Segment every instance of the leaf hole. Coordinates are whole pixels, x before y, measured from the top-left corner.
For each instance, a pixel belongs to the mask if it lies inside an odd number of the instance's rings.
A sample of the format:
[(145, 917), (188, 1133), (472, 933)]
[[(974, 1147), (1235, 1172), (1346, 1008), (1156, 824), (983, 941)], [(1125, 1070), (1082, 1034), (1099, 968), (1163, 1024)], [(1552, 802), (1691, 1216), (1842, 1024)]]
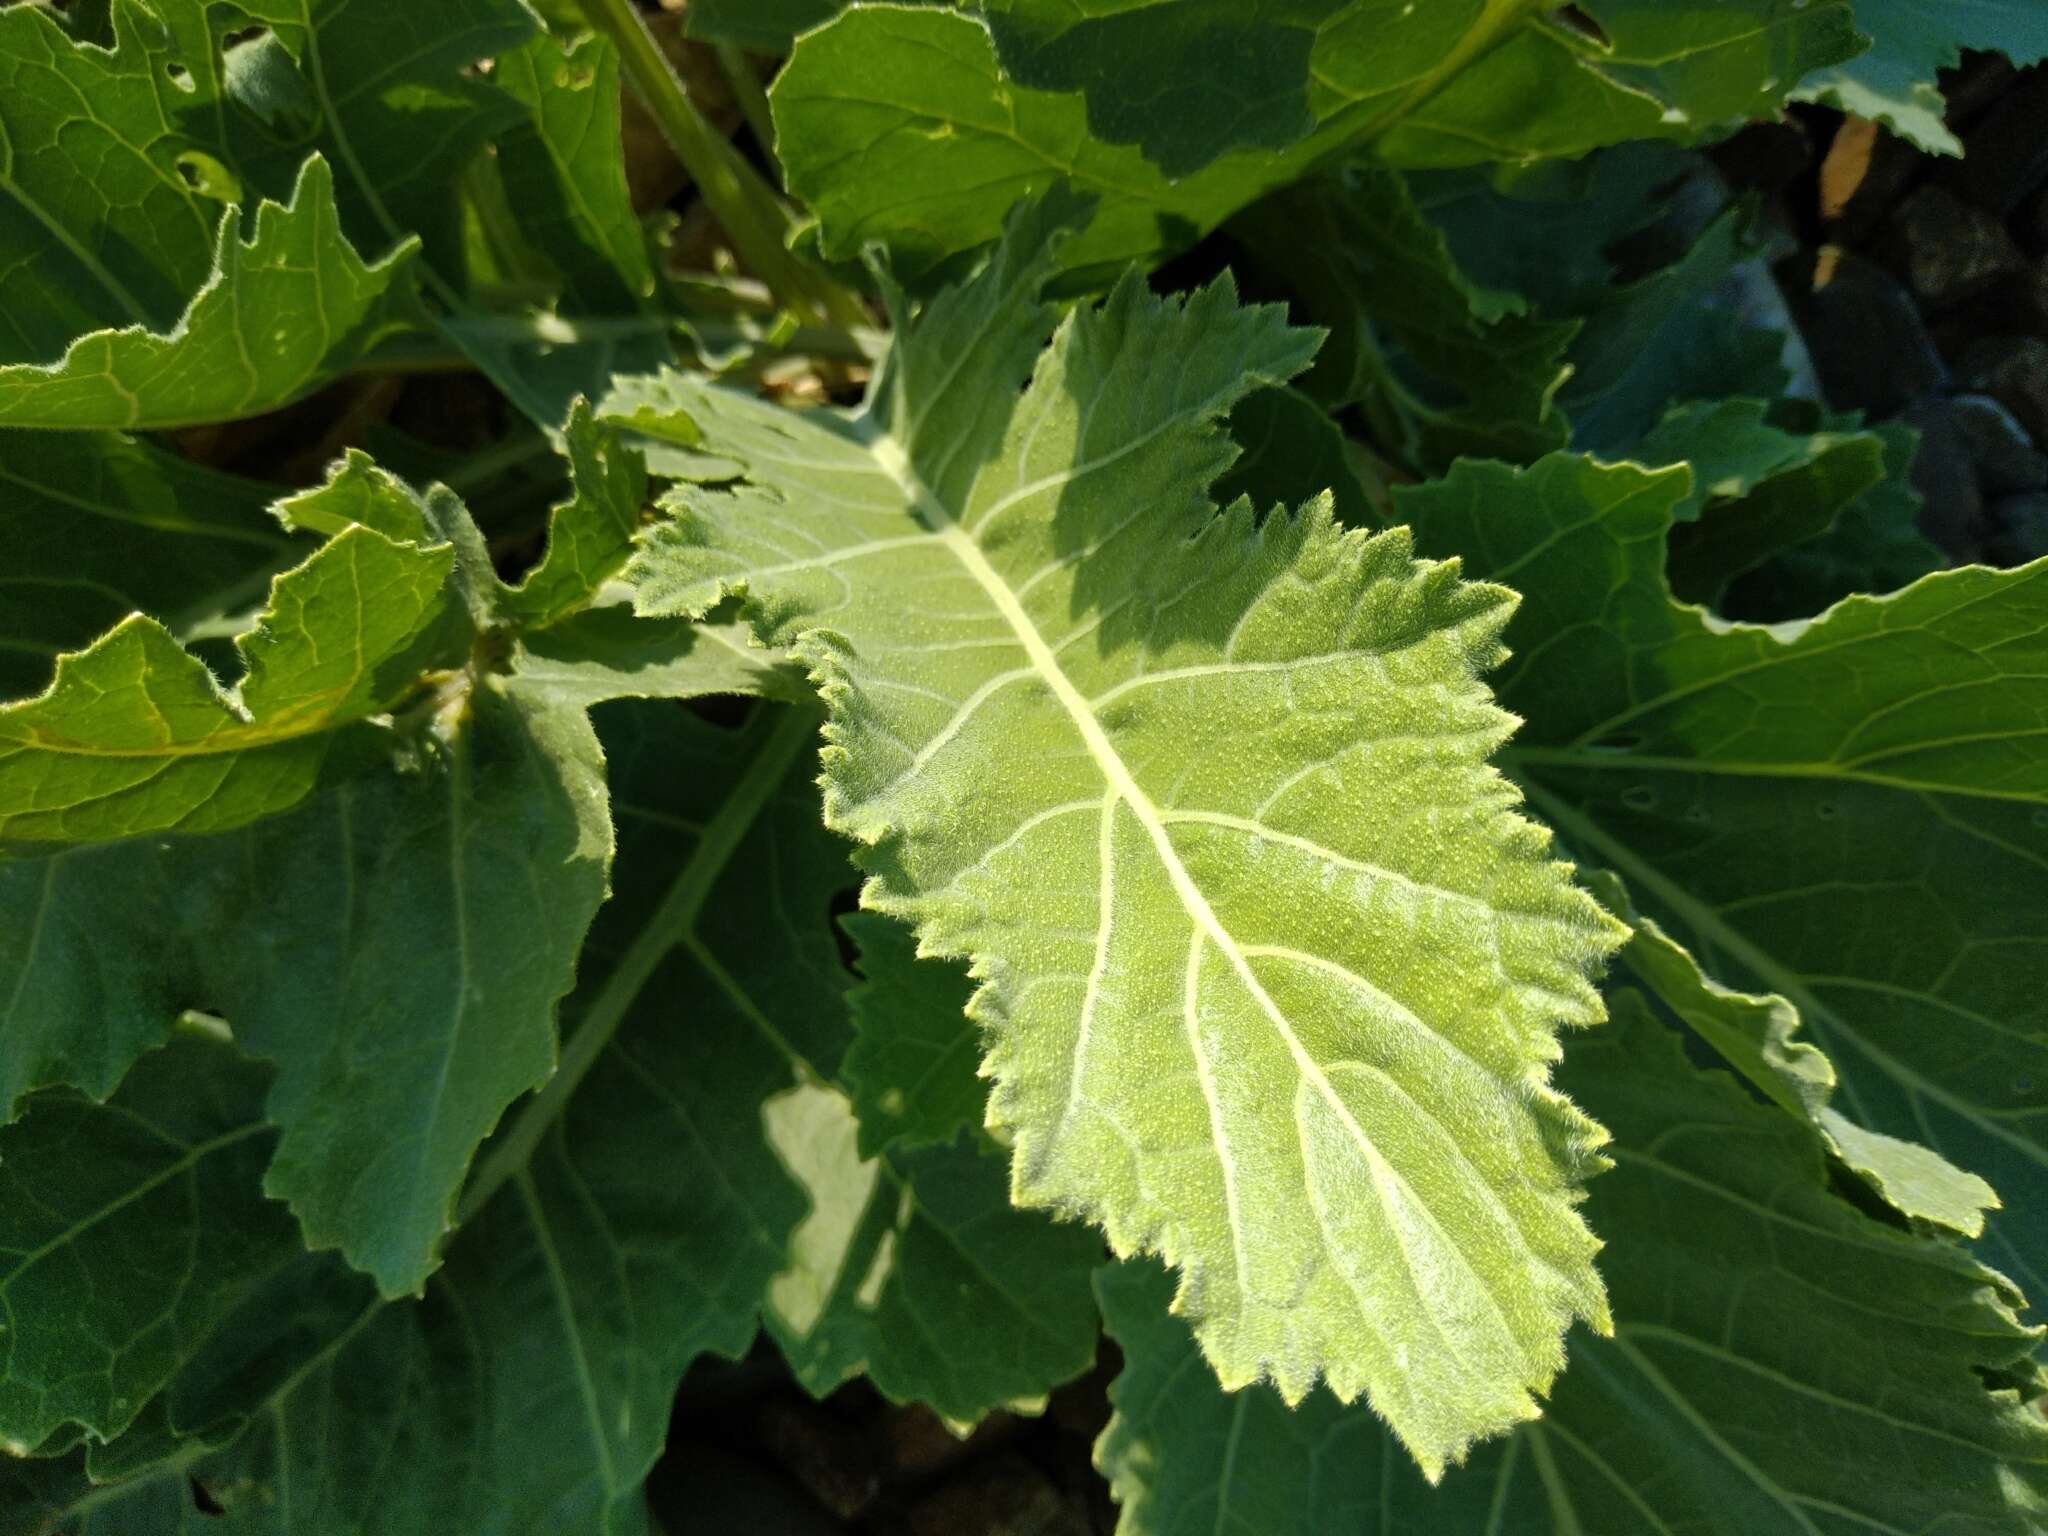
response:
[(1555, 21), (1564, 28), (1588, 40), (1604, 50), (1611, 51), (1613, 46), (1610, 38), (1598, 21), (1577, 4), (1566, 4), (1557, 8), (1552, 14)]
[(1831, 821), (1838, 816), (1838, 808), (1833, 802), (1822, 801), (1816, 808), (1816, 814), (1819, 820)]
[(212, 1517), (223, 1517), (228, 1512), (209, 1492), (197, 1478), (192, 1478), (189, 1483), (193, 1506), (196, 1512), (203, 1516)]
[(1650, 786), (1640, 784), (1627, 788), (1620, 797), (1624, 805), (1633, 810), (1646, 812), (1655, 809), (1658, 802), (1656, 794)]
[(185, 93), (190, 94), (196, 91), (196, 84), (189, 69), (181, 63), (170, 61), (164, 67), (166, 76), (174, 87)]
[(1591, 744), (1591, 750), (1607, 752), (1629, 752), (1637, 750), (1643, 745), (1643, 738), (1639, 733), (1623, 732), (1600, 738)]

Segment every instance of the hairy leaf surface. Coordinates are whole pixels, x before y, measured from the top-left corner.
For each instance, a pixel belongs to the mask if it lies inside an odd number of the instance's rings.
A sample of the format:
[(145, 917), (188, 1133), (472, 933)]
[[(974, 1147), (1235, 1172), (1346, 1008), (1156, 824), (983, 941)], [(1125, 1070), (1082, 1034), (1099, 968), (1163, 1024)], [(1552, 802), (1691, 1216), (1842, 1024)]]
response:
[(1165, 1277), (1135, 1265), (1105, 1272), (1097, 1283), (1127, 1366), (1113, 1393), (1117, 1414), (1097, 1450), (1124, 1507), (1119, 1536), (1169, 1536), (1189, 1529), (1397, 1536), (1468, 1530), (1539, 1536), (1562, 1530), (1792, 1536), (1847, 1529), (2005, 1533), (2035, 1529), (2048, 1509), (2048, 1431), (2007, 1381), (2026, 1374), (2037, 1331), (2017, 1323), (2011, 1286), (1953, 1246), (1873, 1219), (1830, 1190), (1811, 1128), (1685, 1061), (1676, 1038), (1626, 992), (1610, 1028), (1574, 1044), (1560, 1078), (1615, 1130), (1615, 1170), (1590, 1186), (1590, 1216), (1609, 1241), (1603, 1255), (1614, 1297), (1615, 1337), (1573, 1336), (1571, 1364), (1542, 1416), (1432, 1489), (1412, 1473), (1372, 1417), (1319, 1394), (1291, 1414), (1263, 1387), (1226, 1397), (1201, 1380), (1185, 1328), (1164, 1313)]
[(1460, 548), (1475, 567), (1529, 594), (1508, 633), (1517, 654), (1502, 676), (1503, 699), (1530, 722), (1505, 759), (1574, 851), (1621, 874), (1633, 898), (1724, 984), (1788, 999), (1841, 1074), (1840, 1105), (1866, 1129), (1919, 1142), (1990, 1183), (2006, 1203), (1985, 1250), (2031, 1289), (2040, 1285), (2048, 1206), (2048, 942), (2034, 918), (2048, 845), (2048, 565), (1936, 572), (1887, 597), (1853, 597), (1812, 621), (1769, 627), (1729, 626), (1671, 599), (1663, 579), (1664, 546), (1684, 478), (1556, 455), (1526, 472), (1473, 464), (1399, 498), (1430, 546)]
[(1056, 213), (1027, 209), (982, 274), (907, 321), (861, 412), (799, 415), (682, 378), (664, 383), (710, 444), (749, 467), (736, 491), (680, 486), (631, 570), (644, 611), (702, 613), (738, 589), (767, 642), (797, 648), (832, 702), (826, 819), (868, 846), (866, 905), (913, 920), (927, 951), (970, 956), (985, 986), (974, 1013), (990, 1029), (991, 1121), (1015, 1137), (1015, 1196), (1102, 1222), (1119, 1251), (1160, 1251), (1186, 1271), (1182, 1301), (1226, 1383), (1270, 1375), (1293, 1397), (1326, 1374), (1343, 1396), (1368, 1391), (1430, 1469), (1533, 1411), (1571, 1316), (1605, 1316), (1573, 1185), (1594, 1163), (1599, 1131), (1545, 1083), (1557, 1025), (1600, 1017), (1586, 974), (1611, 943), (1609, 920), (1574, 890), (1485, 758), (1510, 729), (1475, 676), (1495, 659), (1508, 595), (1410, 559), (1406, 536), (1340, 532), (1324, 503), (1257, 521), (1243, 502), (1219, 518), (1201, 491), (1236, 455), (1217, 421), (1249, 389), (1299, 372), (1314, 344), (1271, 309), (1239, 309), (1227, 283), (1167, 302), (1126, 281), (1104, 307), (1075, 312), (1041, 356), (1053, 313), (1035, 300)]

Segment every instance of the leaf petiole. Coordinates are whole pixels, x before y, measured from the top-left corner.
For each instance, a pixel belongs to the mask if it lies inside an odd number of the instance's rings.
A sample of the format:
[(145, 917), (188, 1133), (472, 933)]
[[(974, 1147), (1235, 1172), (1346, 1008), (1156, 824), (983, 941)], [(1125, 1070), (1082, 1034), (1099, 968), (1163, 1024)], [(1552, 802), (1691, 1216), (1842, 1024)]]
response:
[(866, 309), (857, 296), (791, 250), (786, 242), (795, 224), (793, 214), (761, 177), (698, 111), (632, 0), (577, 0), (588, 23), (617, 47), (625, 72), (742, 259), (764, 279), (783, 302), (812, 316), (848, 327), (868, 324)]

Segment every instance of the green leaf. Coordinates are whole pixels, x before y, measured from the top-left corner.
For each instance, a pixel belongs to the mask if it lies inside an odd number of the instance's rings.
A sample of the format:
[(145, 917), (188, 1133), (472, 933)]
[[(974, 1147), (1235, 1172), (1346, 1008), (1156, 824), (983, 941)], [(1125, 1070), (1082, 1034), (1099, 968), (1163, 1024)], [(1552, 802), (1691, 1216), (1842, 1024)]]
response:
[(1685, 1061), (1676, 1035), (1651, 1021), (1637, 994), (1620, 996), (1613, 1026), (1572, 1045), (1562, 1080), (1615, 1129), (1615, 1170), (1592, 1183), (1589, 1202), (1614, 1296), (1615, 1338), (1573, 1337), (1573, 1361), (1542, 1416), (1433, 1490), (1402, 1465), (1370, 1416), (1320, 1395), (1290, 1415), (1261, 1387), (1227, 1398), (1199, 1379), (1186, 1330), (1164, 1312), (1169, 1288), (1156, 1270), (1125, 1267), (1098, 1280), (1107, 1319), (1127, 1362), (1113, 1393), (1117, 1413), (1097, 1451), (1123, 1506), (1120, 1536), (1215, 1528), (1373, 1535), (1487, 1529), (1505, 1533), (1687, 1531), (1709, 1536), (1867, 1529), (2003, 1533), (2035, 1529), (2048, 1507), (2048, 1430), (2011, 1385), (2040, 1334), (2016, 1322), (2012, 1287), (1952, 1245), (1875, 1220), (1832, 1191), (1810, 1128)]
[(960, 966), (918, 961), (914, 933), (904, 925), (868, 912), (846, 917), (843, 925), (858, 947), (864, 980), (848, 994), (856, 1034), (843, 1068), (859, 1127), (859, 1157), (873, 1159), (891, 1146), (912, 1147), (951, 1142), (962, 1129), (981, 1125), (988, 1091), (977, 1076), (981, 1041), (966, 1012), (975, 985)]
[(509, 595), (505, 605), (510, 616), (542, 627), (588, 605), (598, 588), (625, 564), (646, 498), (646, 473), (639, 455), (621, 444), (616, 429), (595, 421), (588, 403), (579, 397), (572, 405), (563, 433), (563, 450), (570, 463), (573, 497), (551, 511), (547, 548), (541, 561)]
[(1440, 486), (1401, 491), (1397, 502), (1435, 550), (1462, 549), (1475, 567), (1528, 593), (1506, 637), (1517, 654), (1501, 678), (1502, 700), (1530, 722), (1503, 760), (1576, 853), (1620, 873), (1634, 899), (1726, 986), (1786, 998), (1841, 1075), (1841, 1106), (1866, 1129), (1916, 1141), (1991, 1183), (2008, 1207), (1989, 1228), (1986, 1252), (2027, 1284), (2048, 1283), (2038, 1258), (2048, 1237), (2048, 1098), (2048, 947), (2035, 920), (2048, 844), (2048, 654), (2042, 617), (2048, 561), (2010, 571), (1970, 568), (1933, 574), (1886, 598), (1852, 597), (1813, 621), (1766, 627), (1723, 624), (1672, 600), (1662, 578), (1664, 544), (1684, 476), (1556, 456), (1527, 471), (1463, 464)]
[[(1835, 0), (1750, 0), (1699, 8), (1614, 0), (1588, 6), (1608, 34), (1601, 40), (1548, 18), (1535, 0), (1461, 0), (1408, 11), (1404, 0), (1294, 0), (1244, 21), (1241, 8), (1206, 0), (1191, 22), (1184, 6), (1089, 6), (1085, 15), (1047, 0), (1014, 0), (986, 18), (919, 6), (861, 4), (799, 39), (773, 90), (778, 152), (792, 188), (819, 216), (826, 255), (852, 255), (868, 240), (885, 241), (905, 271), (920, 271), (993, 240), (1017, 198), (1063, 180), (1100, 199), (1093, 219), (1062, 256), (1084, 283), (1189, 244), (1241, 208), (1342, 151), (1369, 145), (1394, 166), (1438, 166), (1576, 155), (1630, 138), (1696, 139), (1726, 123), (1772, 111), (1801, 73), (1854, 51), (1848, 6)], [(1266, 104), (1251, 112), (1216, 109), (1252, 96)], [(1209, 46), (1219, 24), (1232, 43)]]
[(142, 325), (82, 334), (55, 363), (0, 367), (0, 427), (165, 428), (255, 415), (290, 402), (357, 364), (387, 337), (414, 328), (420, 318), (407, 270), (415, 247), (405, 242), (374, 264), (364, 264), (340, 233), (328, 164), (317, 155), (307, 160), (287, 204), (258, 202), (251, 239), (237, 238), (238, 210), (221, 212), (216, 266), (173, 330), (160, 334)]
[(1507, 1524), (1494, 1494), (1500, 1464), (1520, 1451), (1487, 1444), (1436, 1487), (1426, 1482), (1373, 1414), (1356, 1405), (1347, 1408), (1322, 1390), (1291, 1406), (1263, 1383), (1225, 1394), (1201, 1367), (1201, 1353), (1185, 1322), (1170, 1310), (1175, 1288), (1171, 1276), (1156, 1264), (1129, 1261), (1099, 1270), (1095, 1283), (1106, 1327), (1122, 1352), (1123, 1366), (1109, 1390), (1114, 1414), (1096, 1445), (1094, 1459), (1119, 1507), (1118, 1536), (1179, 1536), (1183, 1531), (1256, 1532), (1263, 1536), (1417, 1536), (1491, 1529), (1503, 1536), (1548, 1536), (1551, 1526)]
[(32, 693), (48, 686), (57, 654), (80, 649), (132, 611), (149, 612), (176, 632), (191, 623), (239, 611), (260, 599), (270, 575), (294, 554), (291, 541), (266, 509), (272, 488), (209, 470), (136, 439), (117, 434), (13, 431), (0, 438), (0, 600), (0, 698)]
[(553, 710), (487, 684), (472, 697), (467, 728), (408, 773), (385, 772), (340, 783), (289, 814), (215, 837), (133, 841), (0, 863), (0, 1041), (7, 1103), (33, 1088), (62, 1082), (102, 1097), (186, 1008), (228, 1018), (242, 1046), (279, 1067), (265, 1114), (285, 1131), (264, 1187), (293, 1206), (312, 1246), (337, 1246), (393, 1296), (415, 1290), (430, 1272), (471, 1154), (512, 1100), (547, 1076), (555, 1059), (554, 1003), (569, 989), (582, 936), (604, 890), (611, 840), (598, 747), (580, 710)]
[(785, 53), (799, 34), (833, 17), (843, 6), (844, 0), (696, 0), (683, 15), (686, 35), (717, 40), (764, 52)]
[(217, 1039), (184, 1032), (144, 1058), (105, 1105), (64, 1089), (34, 1097), (22, 1118), (0, 1130), (0, 1302), (10, 1323), (0, 1366), (0, 1440), (17, 1456), (40, 1446), (67, 1426), (107, 1441), (124, 1431), (247, 1295), (248, 1281), (298, 1251), (297, 1229), (283, 1206), (262, 1199), (259, 1180), (277, 1136), (259, 1113), (269, 1074)]
[(1869, 50), (1844, 63), (1822, 69), (1802, 85), (1798, 98), (1826, 103), (1858, 116), (1878, 121), (1932, 154), (1962, 155), (1964, 147), (1943, 121), (1948, 107), (1939, 87), (1939, 71), (1960, 65), (1963, 49), (2003, 51), (2016, 66), (2027, 67), (2048, 57), (2048, 16), (2029, 0), (1857, 0), (1856, 23), (1873, 41)]
[[(523, 103), (473, 70), (478, 61), (514, 51), (539, 30), (531, 12), (517, 0), (449, 0), (429, 6), (384, 0), (241, 0), (238, 9), (268, 31), (228, 52), (222, 62), (226, 92), (245, 114), (256, 110), (255, 92), (266, 89), (302, 105), (305, 121), (273, 118), (260, 129), (243, 116), (228, 144), (243, 177), (269, 189), (290, 178), (309, 147), (339, 169), (337, 193), (345, 229), (359, 249), (375, 249), (418, 236), (427, 263), (451, 290), (463, 291), (458, 178), (488, 138), (513, 133), (526, 115)], [(203, 50), (209, 67), (219, 24), (205, 0), (158, 0), (197, 68)]]
[(1562, 360), (1578, 323), (1531, 318), (1520, 298), (1472, 285), (1452, 260), (1443, 235), (1419, 214), (1399, 173), (1361, 165), (1337, 181), (1306, 183), (1261, 201), (1229, 226), (1261, 267), (1279, 279), (1297, 315), (1328, 326), (1333, 335), (1302, 386), (1334, 408), (1361, 403), (1383, 449), (1423, 469), (1441, 469), (1463, 453), (1527, 461), (1564, 444), (1569, 429), (1553, 401), (1569, 373)]
[(453, 554), (448, 545), (398, 544), (368, 528), (344, 532), (274, 583), (264, 617), (236, 645), (247, 671), (233, 694), (224, 693), (206, 668), (154, 619), (134, 614), (82, 652), (59, 657), (54, 681), (41, 696), (0, 708), (0, 843), (89, 843), (162, 832), (220, 832), (286, 809), (310, 793), (337, 730), (388, 708), (415, 690), (423, 662), (440, 639)]
[(1750, 327), (1715, 294), (1734, 268), (1757, 253), (1745, 230), (1746, 212), (1731, 206), (1688, 243), (1677, 260), (1608, 295), (1592, 308), (1569, 353), (1573, 371), (1558, 399), (1572, 422), (1574, 446), (1615, 457), (1631, 455), (1675, 403), (1745, 395), (1769, 399), (1781, 393), (1787, 377), (1780, 361), (1785, 339), (1775, 332)]
[(1011, 1206), (1001, 1163), (964, 1134), (949, 1145), (894, 1149), (873, 1160), (857, 1153), (861, 1129), (845, 1096), (835, 1089), (803, 1085), (764, 1108), (770, 1140), (810, 1198), (810, 1210), (792, 1237), (789, 1262), (767, 1288), (767, 1325), (800, 1381), (820, 1397), (859, 1372), (894, 1401), (923, 1401), (948, 1420), (968, 1424), (1005, 1403), (1037, 1396), (1088, 1369), (1096, 1349), (1097, 1317), (1088, 1275), (1101, 1258), (1100, 1240), (1088, 1230)]
[(1475, 284), (1525, 297), (1538, 313), (1555, 317), (1583, 314), (1598, 306), (1617, 282), (1617, 265), (1611, 253), (1618, 243), (1653, 223), (1663, 211), (1670, 189), (1684, 178), (1693, 161), (1673, 144), (1640, 141), (1620, 144), (1575, 161), (1545, 161), (1444, 172), (1410, 172), (1406, 178), (1419, 209), (1444, 232), (1454, 264)]
[(1997, 1194), (1977, 1176), (1959, 1171), (1927, 1147), (1862, 1128), (1831, 1105), (1839, 1078), (1826, 1054), (1799, 1037), (1800, 1015), (1784, 998), (1733, 992), (1707, 977), (1693, 957), (1650, 919), (1639, 919), (1624, 960), (1660, 1000), (1718, 1050), (1724, 1059), (1775, 1103), (1808, 1121), (1827, 1150), (1863, 1177), (1901, 1214), (1974, 1237), (1983, 1233), (1983, 1212), (1998, 1205)]
[(1763, 566), (1736, 581), (1720, 603), (1720, 611), (1731, 617), (1766, 623), (1811, 616), (1856, 593), (1881, 593), (1896, 590), (1949, 564), (1939, 549), (1918, 530), (1916, 521), (1922, 502), (1910, 479), (1919, 436), (1910, 427), (1888, 421), (1869, 429), (1882, 445), (1884, 478), (1838, 514), (1827, 534), (1779, 552)]
[[(1674, 507), (1674, 518), (1681, 523), (1699, 522), (1712, 503), (1740, 503), (1772, 480), (1812, 469), (1833, 451), (1850, 443), (1876, 448), (1874, 434), (1796, 433), (1775, 424), (1770, 403), (1752, 398), (1691, 402), (1673, 407), (1643, 439), (1638, 457), (1647, 466), (1689, 463), (1693, 471), (1691, 491)], [(1822, 488), (1802, 477), (1799, 482), (1804, 491)], [(1881, 473), (1881, 466), (1866, 476), (1872, 485)], [(1780, 510), (1795, 515), (1802, 509), (1788, 504)], [(1804, 499), (1787, 496), (1786, 503)], [(1859, 460), (1875, 454), (1857, 454)]]
[(194, 142), (180, 127), (189, 109), (211, 103), (198, 92), (211, 76), (193, 73), (153, 12), (126, 3), (113, 9), (111, 48), (76, 40), (39, 4), (0, 9), (0, 141), (9, 147), (0, 175), (0, 361), (46, 364), (82, 333), (127, 325), (169, 329), (207, 278), (220, 242), (222, 205), (186, 179), (196, 151), (218, 164), (222, 146)]
[(1243, 454), (1211, 487), (1212, 499), (1224, 506), (1246, 495), (1255, 506), (1298, 505), (1328, 492), (1338, 521), (1349, 527), (1378, 527), (1386, 493), (1368, 459), (1321, 406), (1292, 385), (1252, 391), (1229, 412), (1229, 432)]
[(604, 38), (587, 33), (565, 46), (543, 33), (494, 60), (492, 82), (527, 107), (530, 123), (498, 138), (495, 160), (522, 232), (560, 271), (570, 303), (584, 313), (631, 313), (654, 293), (654, 275), (645, 238), (627, 186), (621, 131), (619, 62), (615, 48)]
[(714, 694), (756, 695), (786, 702), (808, 703), (813, 696), (801, 672), (755, 642), (744, 623), (690, 623), (639, 618), (623, 605), (587, 609), (518, 640), (509, 668), (525, 691), (556, 703), (589, 706), (617, 698), (690, 698)]
[(1321, 1372), (1347, 1397), (1366, 1390), (1430, 1468), (1533, 1411), (1572, 1315), (1604, 1316), (1573, 1182), (1596, 1163), (1597, 1128), (1546, 1087), (1556, 1025), (1600, 1017), (1587, 975), (1614, 940), (1611, 922), (1577, 891), (1484, 759), (1511, 728), (1475, 675), (1496, 660), (1507, 595), (1410, 559), (1406, 534), (1344, 534), (1324, 502), (1257, 522), (1244, 502), (1219, 518), (1202, 491), (1236, 456), (1218, 421), (1246, 392), (1299, 372), (1314, 344), (1271, 309), (1239, 309), (1228, 281), (1170, 302), (1127, 280), (1103, 307), (1077, 310), (1042, 354), (1055, 314), (1035, 301), (1058, 211), (1027, 207), (983, 273), (905, 322), (859, 413), (796, 412), (678, 377), (663, 381), (713, 449), (749, 466), (733, 490), (678, 486), (630, 573), (645, 612), (699, 614), (739, 589), (764, 640), (811, 665), (833, 710), (826, 761), (827, 821), (866, 845), (866, 906), (913, 920), (926, 953), (970, 956), (988, 982), (973, 1010), (991, 1032), (992, 1122), (1015, 1137), (1015, 1198), (1101, 1221), (1118, 1251), (1160, 1251), (1181, 1266), (1206, 1351), (1232, 1386), (1269, 1374), (1297, 1398)]
[(1846, 508), (1878, 486), (1885, 476), (1885, 444), (1876, 434), (1829, 431), (1796, 434), (1770, 423), (1765, 401), (1734, 399), (1677, 406), (1651, 431), (1633, 457), (1649, 465), (1688, 463), (1693, 471), (1693, 489), (1675, 510), (1668, 573), (1674, 592), (1687, 600), (1717, 605), (1729, 584), (1785, 549), (1824, 535)]
[[(754, 1337), (764, 1289), (783, 1264), (804, 1200), (766, 1141), (760, 1104), (790, 1084), (787, 1039), (828, 1050), (843, 1035), (841, 970), (827, 921), (828, 893), (846, 876), (842, 848), (819, 824), (807, 760), (813, 717), (765, 711), (739, 736), (672, 709), (643, 707), (601, 716), (624, 839), (609, 902), (585, 945), (562, 1070), (492, 1144), (446, 1258), (418, 1301), (380, 1301), (339, 1266), (308, 1261), (277, 1276), (166, 1393), (168, 1423), (190, 1440), (173, 1468), (178, 1485), (194, 1476), (227, 1511), (207, 1528), (254, 1536), (336, 1536), (368, 1530), (399, 1536), (454, 1530), (494, 1536), (545, 1529), (633, 1536), (648, 1529), (639, 1486), (660, 1449), (677, 1380), (702, 1350), (738, 1355)], [(145, 1463), (136, 1481), (93, 1493), (59, 1487), (41, 1492), (55, 1530), (82, 1497), (158, 1536), (163, 1480)], [(30, 1507), (24, 1490), (1, 1513)]]

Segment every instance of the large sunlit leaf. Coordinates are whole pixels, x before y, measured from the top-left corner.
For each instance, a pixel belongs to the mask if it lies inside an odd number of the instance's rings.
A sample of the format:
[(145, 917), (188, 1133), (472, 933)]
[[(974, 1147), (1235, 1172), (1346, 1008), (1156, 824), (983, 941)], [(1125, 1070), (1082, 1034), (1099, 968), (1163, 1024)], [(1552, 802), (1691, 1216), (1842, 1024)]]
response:
[(1615, 1337), (1572, 1336), (1572, 1362), (1541, 1417), (1432, 1489), (1416, 1476), (1372, 1417), (1319, 1394), (1291, 1413), (1264, 1387), (1226, 1397), (1202, 1379), (1185, 1326), (1165, 1314), (1167, 1278), (1146, 1266), (1106, 1271), (1097, 1283), (1127, 1366), (1112, 1393), (1118, 1411), (1097, 1451), (1123, 1507), (1119, 1536), (1176, 1536), (1191, 1529), (1301, 1536), (1429, 1536), (1448, 1531), (1550, 1536), (1559, 1531), (1796, 1536), (1842, 1531), (1947, 1531), (1992, 1536), (2037, 1530), (2048, 1513), (2048, 1428), (2021, 1395), (2039, 1332), (2019, 1324), (2011, 1285), (1949, 1244), (1870, 1217), (1830, 1187), (1816, 1138), (1802, 1121), (1687, 1063), (1675, 1035), (1650, 1019), (1637, 994), (1623, 994), (1610, 1028), (1574, 1043), (1560, 1079), (1613, 1128), (1615, 1169), (1592, 1184), (1588, 1212), (1608, 1242), (1602, 1258), (1614, 1299)]
[(766, 641), (797, 648), (830, 700), (826, 819), (866, 845), (866, 905), (913, 920), (926, 950), (974, 959), (994, 1078), (991, 1121), (1015, 1139), (1014, 1195), (1103, 1223), (1119, 1251), (1160, 1251), (1184, 1270), (1183, 1304), (1226, 1383), (1271, 1376), (1293, 1397), (1325, 1374), (1346, 1398), (1366, 1390), (1430, 1469), (1533, 1412), (1572, 1316), (1605, 1317), (1574, 1183), (1596, 1164), (1597, 1127), (1546, 1086), (1557, 1026), (1600, 1017), (1587, 974), (1612, 942), (1610, 922), (1570, 882), (1485, 758), (1511, 728), (1476, 676), (1494, 662), (1509, 595), (1410, 558), (1406, 536), (1341, 532), (1323, 503), (1257, 520), (1245, 502), (1218, 517), (1202, 490), (1236, 456), (1219, 420), (1246, 391), (1300, 371), (1315, 343), (1271, 309), (1240, 309), (1227, 282), (1170, 302), (1132, 282), (1062, 323), (1030, 296), (1049, 270), (1056, 213), (1027, 209), (981, 275), (908, 318), (861, 411), (799, 414), (684, 378), (665, 382), (711, 447), (748, 467), (734, 490), (680, 486), (629, 573), (649, 613), (702, 613), (737, 589)]
[(1527, 594), (1507, 636), (1516, 654), (1501, 676), (1502, 699), (1529, 722), (1503, 759), (1578, 856), (1612, 866), (1635, 900), (1725, 985), (1787, 999), (1842, 1078), (1837, 1104), (1864, 1128), (1924, 1144), (1996, 1189), (2006, 1207), (1990, 1221), (1985, 1252), (2032, 1291), (2048, 1283), (2041, 1259), (2048, 1231), (2048, 938), (2037, 920), (2048, 819), (2048, 565), (1937, 572), (1890, 596), (1850, 598), (1813, 621), (1770, 627), (1728, 626), (1671, 599), (1663, 579), (1665, 543), (1686, 477), (1556, 456), (1525, 472), (1467, 463), (1442, 484), (1399, 493), (1429, 550), (1463, 549), (1471, 565)]

